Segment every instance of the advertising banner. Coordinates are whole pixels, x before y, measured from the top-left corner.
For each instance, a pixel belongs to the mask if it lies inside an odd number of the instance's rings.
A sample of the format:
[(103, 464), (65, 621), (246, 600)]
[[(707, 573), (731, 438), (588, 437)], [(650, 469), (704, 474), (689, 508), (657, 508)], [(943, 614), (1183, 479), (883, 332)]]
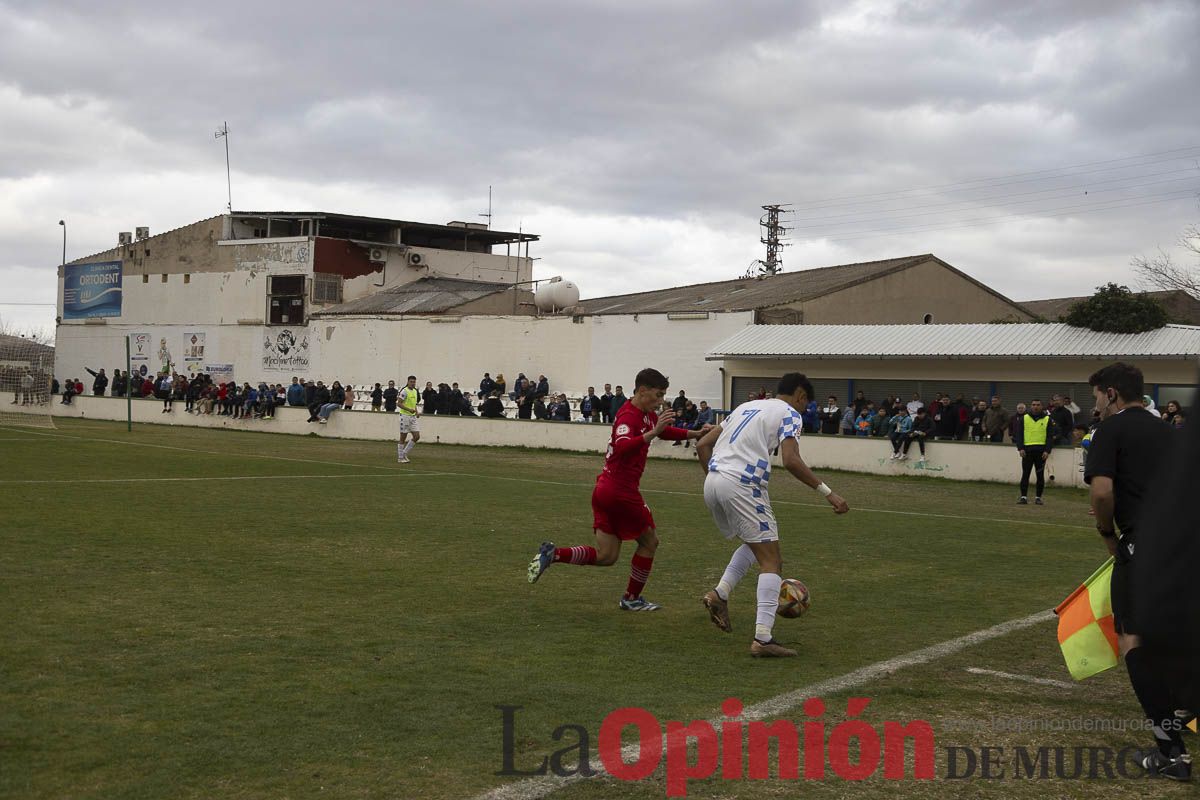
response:
[(205, 358), (206, 333), (202, 332), (184, 332), (183, 337), (183, 361), (186, 372), (190, 374), (196, 374), (204, 371), (203, 367)]
[(66, 265), (64, 269), (63, 318), (68, 320), (101, 317), (117, 317), (121, 315), (122, 299), (122, 268), (121, 261)]
[(149, 333), (132, 333), (130, 337), (130, 369), (133, 374), (144, 378), (155, 373), (150, 361), (151, 349), (151, 337)]
[(264, 338), (262, 361), (262, 370), (270, 372), (283, 372), (301, 375), (309, 369), (309, 336), (306, 329), (293, 330), (284, 329), (278, 333), (268, 332)]

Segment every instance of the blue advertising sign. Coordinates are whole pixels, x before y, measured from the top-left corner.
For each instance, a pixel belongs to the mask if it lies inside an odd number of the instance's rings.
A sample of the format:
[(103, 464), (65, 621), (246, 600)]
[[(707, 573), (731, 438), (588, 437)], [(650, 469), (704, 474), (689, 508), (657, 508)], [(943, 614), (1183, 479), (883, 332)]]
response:
[(65, 265), (64, 282), (63, 319), (78, 319), (121, 316), (122, 302), (122, 265), (120, 261)]

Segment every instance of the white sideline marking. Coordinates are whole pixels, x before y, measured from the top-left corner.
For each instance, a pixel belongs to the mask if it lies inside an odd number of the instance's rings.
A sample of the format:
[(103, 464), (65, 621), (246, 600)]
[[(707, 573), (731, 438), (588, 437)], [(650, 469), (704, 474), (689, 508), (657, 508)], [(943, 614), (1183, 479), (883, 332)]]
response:
[(982, 675), (1023, 682), (1033, 684), (1051, 686), (1060, 688), (1073, 689), (1078, 688), (1078, 684), (1058, 680), (991, 670), (974, 667), (967, 667), (966, 672), (978, 675)]
[[(395, 470), (395, 466), (387, 465), (326, 461), (251, 453), (216, 451), (148, 443), (42, 433), (35, 433), (41, 436), (71, 441), (83, 441), (109, 443), (215, 455), (249, 457), (324, 465), (349, 466), (372, 469)], [(1092, 527), (1009, 518), (992, 518), (861, 507), (854, 506), (851, 510), (859, 512), (990, 523), (1011, 524), (1092, 531)], [(418, 472), (414, 470), (411, 474), (416, 475), (486, 479), (575, 488), (590, 488), (593, 483), (565, 482), (497, 475), (455, 472)], [(661, 494), (695, 498), (702, 497), (702, 493), (642, 488), (642, 493)], [(784, 505), (813, 508), (826, 508), (827, 504), (772, 499), (773, 505)]]
[(84, 484), (180, 482), (229, 481), (321, 479), (371, 478), (387, 478), (411, 476), (435, 476), (443, 473), (408, 473), (400, 471), (385, 473), (349, 473), (322, 475), (269, 475), (247, 476), (207, 476), (185, 477), (133, 478), (65, 479), (27, 480), (0, 480), (0, 485), (57, 484)]
[[(840, 676), (813, 683), (745, 708), (742, 718), (747, 721), (777, 717), (811, 697), (834, 694), (872, 682), (904, 668), (924, 664), (953, 654), (986, 641), (1054, 619), (1053, 611), (1045, 610), (1023, 618), (1012, 620), (953, 639), (867, 666)], [(476, 800), (536, 800), (547, 796), (572, 783), (586, 779), (577, 775), (564, 778), (546, 776), (526, 779), (505, 785), (478, 796)], [(628, 762), (634, 761), (640, 753), (640, 742), (622, 748), (622, 757)], [(596, 777), (604, 777), (605, 771), (593, 761)], [(708, 721), (715, 726), (719, 725), (726, 717), (718, 717)]]

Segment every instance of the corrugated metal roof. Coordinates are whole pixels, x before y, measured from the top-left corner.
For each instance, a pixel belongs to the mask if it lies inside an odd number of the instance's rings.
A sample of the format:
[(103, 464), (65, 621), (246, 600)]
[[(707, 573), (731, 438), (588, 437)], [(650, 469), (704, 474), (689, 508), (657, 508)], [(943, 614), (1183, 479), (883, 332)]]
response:
[(446, 312), (465, 303), (510, 289), (510, 285), (435, 277), (421, 279), (408, 283), (384, 289), (368, 296), (329, 307), (318, 312), (313, 316), (324, 316), (368, 314), (433, 314)]
[[(1141, 292), (1137, 293), (1158, 301), (1168, 313), (1168, 319), (1177, 324), (1200, 325), (1200, 301), (1181, 290)], [(1022, 305), (1031, 312), (1051, 321), (1055, 321), (1069, 313), (1071, 306), (1078, 302), (1088, 299), (1091, 295), (1027, 301), (1022, 301)]]
[(624, 295), (585, 299), (580, 302), (587, 314), (673, 313), (692, 311), (747, 311), (815, 298), (927, 262), (933, 262), (977, 285), (984, 291), (1013, 306), (1015, 311), (1024, 312), (1022, 307), (930, 253), (883, 260), (808, 269), (757, 278), (747, 278), (689, 285)]
[(1200, 327), (1175, 325), (1139, 334), (1101, 333), (1060, 323), (1044, 324), (1022, 324), (845, 325), (750, 325), (711, 348), (707, 359), (800, 357), (813, 359), (920, 358), (1193, 358), (1200, 355)]

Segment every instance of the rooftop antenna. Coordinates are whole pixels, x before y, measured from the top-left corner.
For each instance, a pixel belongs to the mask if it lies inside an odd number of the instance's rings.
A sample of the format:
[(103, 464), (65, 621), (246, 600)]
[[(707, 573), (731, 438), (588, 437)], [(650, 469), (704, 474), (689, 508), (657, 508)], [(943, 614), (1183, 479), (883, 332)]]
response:
[(230, 167), (229, 146), (228, 142), (229, 134), (227, 122), (223, 122), (223, 127), (214, 133), (214, 138), (225, 138), (225, 149), (227, 172), (227, 181), (228, 203), (227, 208), (230, 214), (232, 214), (231, 187)]
[(775, 275), (782, 271), (781, 249), (789, 245), (785, 240), (790, 229), (780, 224), (780, 213), (795, 213), (787, 207), (792, 204), (772, 204), (761, 206), (765, 213), (760, 219), (760, 242), (766, 246), (766, 259), (752, 262), (743, 277), (748, 278), (759, 278)]
[(479, 216), (487, 219), (487, 228), (490, 230), (492, 219), (492, 186), (489, 184), (488, 205), (488, 209), (486, 213), (479, 214)]

